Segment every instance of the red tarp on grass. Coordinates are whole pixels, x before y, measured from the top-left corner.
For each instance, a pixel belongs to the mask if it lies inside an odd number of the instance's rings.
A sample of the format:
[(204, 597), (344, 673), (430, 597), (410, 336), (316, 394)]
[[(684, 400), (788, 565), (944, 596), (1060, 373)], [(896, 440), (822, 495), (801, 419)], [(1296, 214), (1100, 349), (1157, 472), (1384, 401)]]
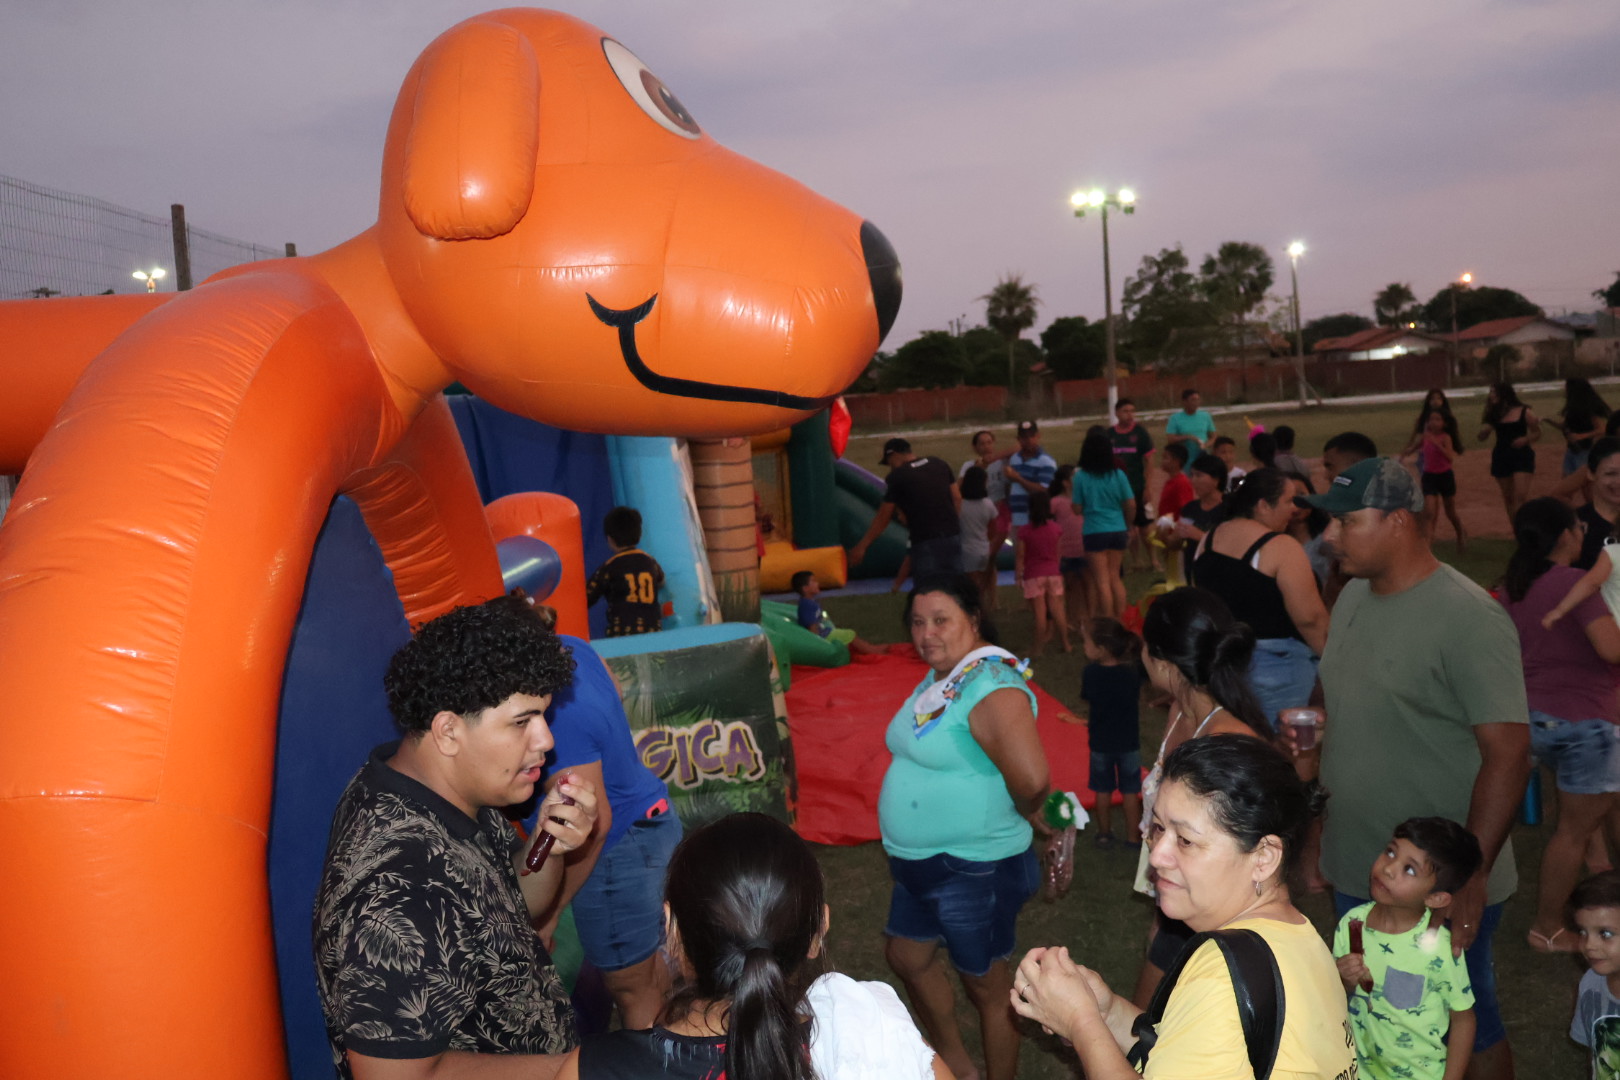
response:
[[(909, 645), (895, 645), (887, 655), (853, 657), (850, 666), (830, 669), (794, 666), (786, 702), (798, 777), (798, 831), (805, 839), (816, 843), (848, 845), (879, 839), (877, 800), (891, 756), (884, 743), (885, 728), (928, 669)], [(1054, 788), (1078, 794), (1089, 809), (1096, 799), (1088, 789), (1089, 745), (1086, 727), (1058, 719), (1065, 708), (1031, 681), (1038, 704), (1037, 728), (1047, 756)], [(1053, 658), (1046, 663), (1079, 663), (1079, 659)]]

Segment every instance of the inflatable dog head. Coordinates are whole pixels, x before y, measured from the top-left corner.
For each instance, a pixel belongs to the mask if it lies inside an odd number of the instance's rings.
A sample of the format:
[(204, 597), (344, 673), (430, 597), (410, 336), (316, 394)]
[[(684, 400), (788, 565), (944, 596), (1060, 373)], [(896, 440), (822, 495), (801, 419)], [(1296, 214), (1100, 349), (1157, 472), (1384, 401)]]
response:
[(431, 44), (406, 77), (392, 117), (385, 152), (378, 234), (386, 265), (411, 319), (453, 374), (475, 392), (513, 412), (578, 430), (695, 435), (732, 434), (778, 428), (825, 405), (859, 375), (893, 321), (900, 299), (899, 267), (892, 249), (875, 227), (803, 186), (717, 145), (670, 91), (624, 45), (584, 22), (553, 12), (510, 8), (463, 21)]

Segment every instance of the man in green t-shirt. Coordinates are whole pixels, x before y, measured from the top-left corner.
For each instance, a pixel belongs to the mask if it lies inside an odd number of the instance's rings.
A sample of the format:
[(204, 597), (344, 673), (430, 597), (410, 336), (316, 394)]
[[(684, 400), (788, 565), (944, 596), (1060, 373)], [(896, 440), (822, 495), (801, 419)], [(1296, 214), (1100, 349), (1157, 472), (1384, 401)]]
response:
[(1212, 416), (1206, 411), (1201, 409), (1201, 396), (1197, 390), (1188, 388), (1182, 392), (1182, 410), (1172, 415), (1167, 422), (1167, 441), (1171, 443), (1182, 442), (1187, 443), (1188, 465), (1184, 470), (1190, 475), (1192, 462), (1208, 449), (1209, 444), (1216, 434), (1216, 427)]
[(1321, 778), (1331, 797), (1323, 831), (1321, 869), (1335, 886), (1338, 916), (1364, 902), (1365, 873), (1398, 823), (1410, 817), (1439, 816), (1463, 823), (1480, 842), (1484, 866), (1455, 892), (1448, 912), (1454, 952), (1465, 952), (1476, 1001), (1475, 1076), (1511, 1076), (1512, 1061), (1496, 997), (1489, 945), (1504, 902), (1517, 885), (1509, 832), (1529, 770), (1528, 710), (1517, 633), (1503, 606), (1465, 576), (1434, 558), (1421, 524), (1422, 496), (1412, 475), (1391, 458), (1371, 458), (1344, 469), (1323, 494), (1299, 500), (1334, 515), (1324, 537), (1351, 581), (1338, 598), (1320, 668), (1327, 718), (1321, 749)]

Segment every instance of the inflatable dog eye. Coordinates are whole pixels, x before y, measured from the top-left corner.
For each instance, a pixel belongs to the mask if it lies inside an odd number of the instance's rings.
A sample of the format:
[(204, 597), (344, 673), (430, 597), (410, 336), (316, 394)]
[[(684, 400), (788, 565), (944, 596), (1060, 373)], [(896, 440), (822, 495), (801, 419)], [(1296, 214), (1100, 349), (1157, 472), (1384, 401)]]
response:
[(278, 691), (314, 541), (336, 494), (357, 503), (412, 622), (503, 592), (500, 567), (473, 478), (440, 391), (455, 379), (506, 410), (578, 431), (725, 437), (781, 428), (820, 407), (857, 377), (893, 321), (900, 299), (899, 264), (883, 235), (857, 215), (718, 145), (630, 51), (592, 26), (558, 13), (514, 8), (467, 20), (431, 43), (406, 76), (387, 129), (377, 224), (325, 254), (239, 267), (183, 294), (0, 303), (10, 385), (0, 395), (0, 473), (27, 470), (0, 535), (0, 842), (9, 872), (0, 896), (0, 981), (14, 988), (0, 1016), (0, 1069), (8, 1078), (65, 1075), (278, 1077), (285, 1074), (265, 869)]
[(656, 123), (675, 134), (689, 138), (698, 138), (701, 134), (700, 129), (689, 113), (659, 79), (632, 53), (622, 45), (610, 38), (603, 38), (602, 46), (609, 63), (625, 89)]

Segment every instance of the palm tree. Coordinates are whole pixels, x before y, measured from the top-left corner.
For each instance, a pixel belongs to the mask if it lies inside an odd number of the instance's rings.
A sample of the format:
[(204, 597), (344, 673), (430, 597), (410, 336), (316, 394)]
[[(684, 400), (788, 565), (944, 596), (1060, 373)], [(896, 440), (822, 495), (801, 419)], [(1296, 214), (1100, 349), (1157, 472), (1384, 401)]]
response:
[(1409, 284), (1396, 282), (1388, 285), (1374, 297), (1375, 321), (1381, 326), (1392, 327), (1408, 320), (1408, 316), (1416, 298)]
[(1226, 242), (1221, 244), (1216, 253), (1205, 257), (1200, 269), (1202, 291), (1220, 317), (1231, 319), (1235, 327), (1235, 343), (1241, 384), (1246, 391), (1247, 368), (1243, 353), (1249, 316), (1263, 301), (1274, 280), (1274, 264), (1263, 247), (1248, 242)]
[(1022, 333), (1033, 326), (1036, 320), (1036, 309), (1040, 302), (1035, 285), (1024, 283), (1020, 274), (1011, 273), (1002, 277), (990, 292), (978, 298), (987, 304), (986, 321), (989, 327), (1002, 335), (1007, 340), (1008, 362), (1008, 394), (1012, 395), (1014, 388), (1014, 361), (1016, 345)]

